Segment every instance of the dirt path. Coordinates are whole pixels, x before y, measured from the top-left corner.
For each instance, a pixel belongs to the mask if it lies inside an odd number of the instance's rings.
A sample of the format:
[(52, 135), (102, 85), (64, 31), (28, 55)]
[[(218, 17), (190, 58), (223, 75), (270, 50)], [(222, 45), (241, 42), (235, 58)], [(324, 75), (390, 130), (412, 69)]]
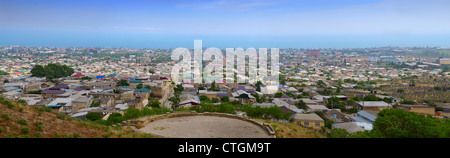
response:
[(144, 127), (138, 130), (143, 132), (160, 135), (165, 137), (188, 138), (270, 138), (266, 131), (260, 127), (252, 123), (236, 119), (228, 118), (224, 117), (208, 116), (185, 116), (183, 117), (176, 117), (159, 120), (152, 122), (148, 124)]

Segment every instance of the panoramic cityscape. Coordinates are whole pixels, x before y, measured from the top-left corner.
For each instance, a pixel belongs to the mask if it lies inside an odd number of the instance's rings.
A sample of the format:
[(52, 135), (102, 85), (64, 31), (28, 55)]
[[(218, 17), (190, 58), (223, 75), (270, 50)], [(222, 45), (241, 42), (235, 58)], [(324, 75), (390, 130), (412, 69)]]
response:
[[(437, 1), (433, 3), (426, 1), (376, 0), (363, 2), (348, 0), (339, 2), (323, 1), (169, 1), (165, 2), (115, 1), (107, 4), (103, 1), (34, 1), (27, 3), (20, 1), (1, 1), (0, 7), (0, 138), (450, 138), (450, 37), (450, 23), (446, 20), (450, 14), (447, 1)], [(252, 149), (269, 152), (269, 144), (253, 144)], [(187, 141), (177, 152), (191, 152)], [(223, 152), (234, 150), (234, 144), (223, 144)], [(215, 148), (203, 146), (200, 152), (210, 153)], [(365, 9), (379, 8), (379, 13)]]

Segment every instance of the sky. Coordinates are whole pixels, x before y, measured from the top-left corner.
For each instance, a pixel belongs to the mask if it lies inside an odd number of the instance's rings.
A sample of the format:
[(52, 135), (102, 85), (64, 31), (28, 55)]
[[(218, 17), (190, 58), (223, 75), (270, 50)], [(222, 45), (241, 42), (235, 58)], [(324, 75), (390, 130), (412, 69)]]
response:
[(0, 45), (48, 46), (53, 47), (104, 47), (127, 48), (176, 48), (180, 47), (193, 48), (194, 40), (203, 40), (203, 47), (234, 48), (240, 47), (271, 48), (357, 48), (389, 46), (433, 46), (450, 47), (450, 1), (446, 0), (271, 0), (217, 0), (203, 1), (171, 0), (161, 1), (139, 0), (31, 0), (0, 0)]

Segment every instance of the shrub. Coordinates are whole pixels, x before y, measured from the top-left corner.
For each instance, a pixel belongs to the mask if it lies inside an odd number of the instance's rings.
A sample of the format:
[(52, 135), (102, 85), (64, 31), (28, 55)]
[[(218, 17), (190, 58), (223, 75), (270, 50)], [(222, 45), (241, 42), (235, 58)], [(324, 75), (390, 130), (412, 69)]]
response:
[(104, 117), (99, 113), (88, 113), (86, 116), (87, 119), (93, 121), (99, 120), (100, 119)]
[(38, 131), (42, 131), (43, 127), (42, 125), (38, 125), (37, 128)]
[(123, 114), (117, 113), (111, 113), (106, 122), (106, 125), (110, 125), (119, 123), (125, 120), (125, 118), (121, 115)]
[(11, 101), (7, 99), (4, 99), (0, 102), (3, 104), (4, 104), (9, 108), (13, 108), (14, 106), (14, 105)]
[(58, 113), (55, 113), (55, 114), (57, 117), (58, 118), (63, 120), (66, 119), (66, 115)]
[(27, 127), (23, 127), (21, 130), (21, 131), (23, 134), (27, 134), (29, 132), (29, 128)]
[(8, 114), (7, 113), (3, 113), (2, 116), (4, 119), (9, 120), (10, 118)]
[(0, 126), (0, 132), (4, 131), (3, 130), (2, 126), (1, 128)]
[(22, 99), (19, 99), (17, 102), (25, 106), (28, 105), (27, 101)]
[(74, 138), (81, 138), (81, 135), (77, 133), (75, 133), (71, 136)]
[(39, 111), (44, 112), (44, 111), (49, 112), (53, 111), (51, 110), (53, 109), (45, 106), (42, 107), (41, 108), (40, 106)]
[(19, 107), (19, 112), (23, 112), (24, 109), (21, 107)]
[(17, 123), (23, 125), (27, 125), (27, 121), (25, 119), (21, 119), (17, 121)]
[(41, 135), (41, 133), (39, 132), (35, 132), (34, 136), (36, 137), (40, 137)]

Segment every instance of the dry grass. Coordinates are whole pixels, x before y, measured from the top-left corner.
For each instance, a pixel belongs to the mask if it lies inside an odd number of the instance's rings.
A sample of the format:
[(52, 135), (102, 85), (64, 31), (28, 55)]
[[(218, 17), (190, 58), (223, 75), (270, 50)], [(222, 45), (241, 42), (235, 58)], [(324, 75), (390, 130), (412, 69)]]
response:
[(266, 123), (270, 124), (275, 131), (276, 133), (276, 137), (279, 138), (326, 138), (323, 134), (316, 132), (313, 130), (297, 125), (292, 123), (278, 122), (268, 120), (258, 119), (253, 119), (255, 120), (262, 123)]
[[(111, 127), (102, 125), (94, 122), (81, 120), (61, 115), (59, 116), (52, 112), (39, 111), (35, 108), (14, 103), (15, 104), (13, 108), (8, 108), (6, 105), (0, 104), (0, 128), (3, 128), (0, 132), (0, 138), (74, 138), (147, 138), (152, 137), (151, 135), (137, 132), (128, 127)], [(26, 120), (26, 124), (19, 124), (17, 120)], [(29, 132), (21, 132), (24, 127), (29, 128)]]

